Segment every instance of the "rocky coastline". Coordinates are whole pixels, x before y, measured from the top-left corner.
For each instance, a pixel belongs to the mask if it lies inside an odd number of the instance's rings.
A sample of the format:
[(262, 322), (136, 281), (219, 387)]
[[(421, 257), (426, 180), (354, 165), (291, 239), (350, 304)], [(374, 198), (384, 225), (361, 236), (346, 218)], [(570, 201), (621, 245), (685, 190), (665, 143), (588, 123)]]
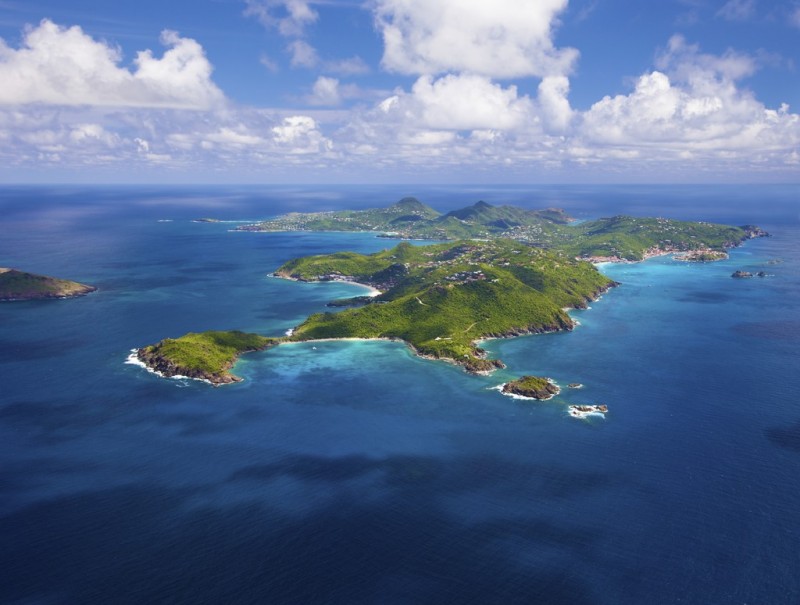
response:
[(598, 404), (594, 405), (570, 405), (568, 408), (569, 415), (575, 418), (584, 419), (592, 415), (605, 417), (605, 415), (608, 411), (608, 406), (604, 404)]
[(209, 332), (198, 334), (189, 334), (177, 339), (165, 339), (153, 345), (143, 347), (135, 351), (136, 360), (158, 375), (167, 378), (187, 378), (204, 381), (216, 386), (238, 382), (243, 379), (229, 372), (242, 354), (263, 350), (283, 341), (283, 339), (269, 338), (237, 331)]
[(731, 276), (732, 278), (739, 279), (744, 279), (756, 277), (761, 277), (759, 278), (767, 277), (767, 273), (763, 271), (759, 271), (754, 273), (747, 271), (741, 270), (736, 270)]
[(137, 359), (155, 373), (165, 378), (187, 378), (204, 381), (216, 386), (238, 382), (242, 382), (242, 378), (229, 373), (238, 358), (232, 360), (222, 372), (210, 372), (179, 365), (159, 352), (157, 346), (151, 347), (146, 347), (136, 350)]
[(553, 381), (548, 378), (529, 375), (525, 375), (520, 378), (501, 385), (500, 389), (502, 394), (528, 399), (532, 399), (544, 401), (551, 399), (560, 393), (560, 388)]

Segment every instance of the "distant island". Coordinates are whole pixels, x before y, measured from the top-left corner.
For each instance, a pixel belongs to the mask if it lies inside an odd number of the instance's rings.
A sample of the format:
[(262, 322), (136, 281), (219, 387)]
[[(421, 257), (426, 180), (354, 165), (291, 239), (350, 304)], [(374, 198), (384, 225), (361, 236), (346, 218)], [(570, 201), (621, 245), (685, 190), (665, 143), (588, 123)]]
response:
[[(490, 359), (479, 343), (486, 339), (571, 330), (575, 325), (566, 310), (581, 307), (618, 284), (598, 271), (593, 262), (635, 262), (658, 254), (683, 253), (692, 261), (714, 260), (747, 239), (769, 235), (758, 227), (620, 216), (576, 223), (561, 209), (530, 210), (481, 202), (444, 215), (410, 197), (387, 207), (367, 210), (288, 214), (268, 221), (236, 227), (240, 231), (369, 231), (383, 237), (406, 239), (438, 239), (446, 242), (416, 247), (405, 241), (391, 249), (367, 255), (349, 252), (303, 257), (289, 261), (274, 271), (274, 277), (311, 282), (338, 281), (362, 284), (374, 288), (376, 296), (357, 296), (328, 303), (344, 310), (314, 314), (284, 336), (270, 337), (233, 331), (194, 333), (141, 348), (136, 353), (138, 361), (164, 376), (185, 376), (205, 380), (216, 385), (238, 381), (229, 371), (241, 354), (284, 343), (334, 339), (387, 339), (405, 342), (418, 356), (455, 363), (471, 373), (486, 374), (505, 366), (500, 359)], [(508, 388), (544, 394), (557, 387), (536, 377), (523, 377)]]
[(25, 272), (10, 268), (0, 268), (0, 301), (4, 302), (11, 301), (22, 301), (48, 299), (59, 299), (80, 296), (96, 291), (95, 287), (68, 280)]
[(267, 221), (239, 226), (235, 230), (268, 232), (283, 231), (320, 231), (373, 232), (382, 237), (406, 239), (446, 240), (507, 238), (547, 249), (558, 250), (571, 256), (599, 262), (639, 261), (655, 255), (703, 250), (712, 255), (738, 245), (747, 239), (769, 235), (758, 227), (750, 225), (738, 227), (702, 222), (679, 221), (663, 218), (645, 218), (618, 216), (576, 223), (563, 209), (528, 210), (508, 205), (496, 206), (480, 201), (473, 205), (442, 214), (414, 198), (405, 198), (387, 207), (353, 211), (338, 211), (286, 214)]

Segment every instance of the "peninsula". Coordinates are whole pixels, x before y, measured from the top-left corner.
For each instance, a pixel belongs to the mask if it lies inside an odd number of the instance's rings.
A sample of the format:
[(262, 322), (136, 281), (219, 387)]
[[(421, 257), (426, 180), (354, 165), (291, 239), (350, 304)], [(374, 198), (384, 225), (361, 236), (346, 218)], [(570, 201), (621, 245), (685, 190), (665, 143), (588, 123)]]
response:
[(487, 374), (505, 365), (500, 359), (491, 359), (478, 343), (486, 339), (571, 330), (575, 325), (566, 310), (583, 307), (617, 283), (600, 273), (593, 261), (634, 262), (659, 254), (690, 253), (692, 260), (712, 260), (750, 238), (769, 235), (753, 225), (738, 227), (701, 222), (620, 216), (576, 223), (561, 209), (528, 210), (479, 202), (466, 208), (442, 214), (411, 197), (386, 207), (355, 211), (292, 213), (268, 221), (236, 227), (240, 231), (370, 231), (381, 237), (405, 239), (438, 239), (446, 242), (416, 247), (405, 241), (390, 249), (368, 255), (349, 252), (303, 257), (289, 261), (274, 271), (275, 277), (308, 282), (339, 281), (358, 283), (374, 288), (376, 296), (339, 299), (328, 304), (341, 310), (313, 314), (282, 337), (269, 337), (238, 332), (205, 332), (162, 341), (137, 351), (138, 360), (164, 376), (187, 376), (222, 384), (239, 380), (229, 372), (240, 354), (284, 343), (347, 338), (401, 340), (419, 356), (457, 364), (470, 373)]
[(574, 323), (564, 309), (585, 307), (587, 303), (616, 284), (589, 263), (506, 239), (487, 241), (459, 241), (427, 246), (413, 246), (405, 241), (392, 249), (369, 255), (342, 253), (301, 258), (286, 263), (275, 272), (276, 276), (307, 281), (341, 280), (362, 283), (383, 292), (364, 306), (339, 312), (314, 314), (297, 327), (290, 338), (295, 341), (337, 338), (389, 338), (405, 341), (419, 356), (446, 360), (463, 366), (468, 372), (485, 373), (502, 366), (502, 361), (489, 359), (477, 344), (479, 340), (573, 329)]
[(97, 288), (76, 282), (53, 277), (29, 273), (10, 268), (0, 268), (0, 301), (18, 301), (67, 298), (85, 295), (96, 290)]
[(209, 331), (202, 333), (189, 333), (177, 339), (165, 339), (156, 344), (139, 349), (136, 353), (138, 360), (157, 373), (166, 377), (174, 377), (178, 376), (202, 380), (217, 385), (242, 381), (239, 377), (232, 374), (230, 370), (240, 355), (246, 352), (263, 350), (277, 343), (278, 339), (274, 339), (238, 331)]

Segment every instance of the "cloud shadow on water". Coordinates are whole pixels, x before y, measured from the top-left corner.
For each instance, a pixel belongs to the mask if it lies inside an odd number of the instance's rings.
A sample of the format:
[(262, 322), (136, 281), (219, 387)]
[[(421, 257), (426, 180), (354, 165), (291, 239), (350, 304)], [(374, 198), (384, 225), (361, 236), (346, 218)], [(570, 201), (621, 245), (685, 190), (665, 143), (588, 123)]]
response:
[[(0, 555), (4, 578), (0, 582), (0, 600), (7, 602), (26, 601), (140, 603), (144, 602), (331, 603), (543, 603), (581, 605), (593, 602), (587, 585), (555, 564), (541, 569), (521, 562), (502, 544), (511, 541), (530, 549), (560, 547), (576, 559), (584, 558), (597, 536), (594, 530), (563, 528), (544, 521), (499, 520), (472, 524), (453, 518), (424, 498), (416, 503), (388, 498), (372, 505), (341, 501), (301, 518), (283, 519), (257, 505), (243, 505), (202, 509), (186, 507), (195, 492), (156, 486), (135, 486), (83, 493), (34, 505), (0, 519), (5, 546)], [(348, 478), (353, 473), (342, 469), (339, 476)]]

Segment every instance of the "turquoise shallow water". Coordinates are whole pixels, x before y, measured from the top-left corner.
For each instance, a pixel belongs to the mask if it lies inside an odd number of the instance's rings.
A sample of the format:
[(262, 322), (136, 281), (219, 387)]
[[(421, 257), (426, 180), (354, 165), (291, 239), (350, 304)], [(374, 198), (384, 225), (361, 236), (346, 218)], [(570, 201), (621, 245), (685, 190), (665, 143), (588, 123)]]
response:
[[(245, 357), (235, 368), (246, 382), (217, 389), (193, 381), (165, 381), (124, 362), (129, 349), (192, 330), (232, 328), (280, 334), (333, 299), (359, 291), (344, 284), (298, 284), (265, 276), (292, 256), (348, 249), (371, 252), (392, 244), (365, 234), (258, 234), (229, 232), (230, 225), (191, 223), (192, 217), (255, 218), (290, 209), (366, 206), (394, 202), (395, 190), (213, 189), (6, 189), (0, 190), (0, 263), (98, 284), (100, 292), (78, 300), (0, 305), (0, 536), (0, 601), (14, 603), (200, 602), (285, 603), (795, 603), (799, 601), (800, 409), (800, 219), (794, 188), (642, 188), (434, 189), (416, 194), (438, 207), (457, 207), (481, 198), (540, 206), (559, 202), (580, 217), (626, 212), (763, 224), (775, 237), (748, 242), (722, 263), (695, 265), (660, 257), (640, 264), (602, 267), (623, 285), (575, 316), (582, 323), (574, 332), (487, 342), (485, 346), (509, 365), (492, 377), (470, 377), (453, 366), (417, 359), (401, 343), (331, 342), (285, 346)], [(587, 385), (543, 404), (511, 400), (490, 389), (506, 379), (529, 372)], [(575, 420), (565, 414), (566, 403), (608, 403), (607, 419)], [(737, 269), (767, 269), (768, 279), (732, 280), (729, 274)]]

